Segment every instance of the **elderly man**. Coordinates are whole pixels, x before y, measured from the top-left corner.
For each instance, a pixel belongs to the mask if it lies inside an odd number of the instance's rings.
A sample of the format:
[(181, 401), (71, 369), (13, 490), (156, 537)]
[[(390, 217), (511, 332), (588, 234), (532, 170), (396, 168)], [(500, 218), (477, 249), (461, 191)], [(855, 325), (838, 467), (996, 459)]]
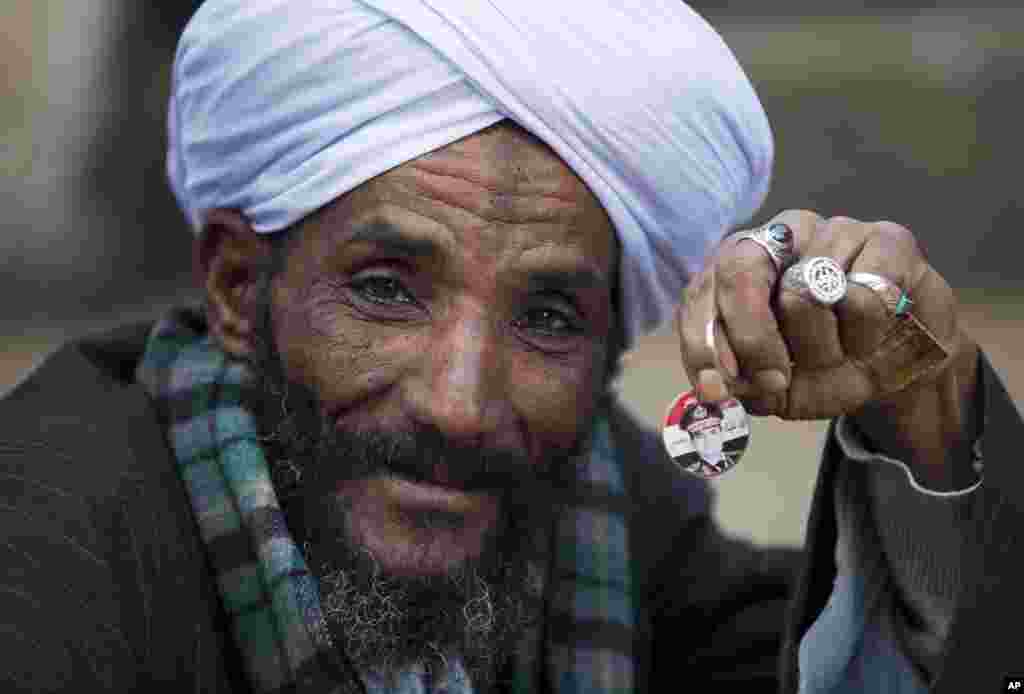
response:
[(928, 488), (910, 493), (969, 500), (980, 483), (969, 452), (976, 435), (977, 348), (958, 327), (952, 295), (903, 227), (786, 211), (761, 230), (720, 238), (755, 211), (767, 188), (773, 151), (767, 121), (744, 75), (715, 32), (680, 2), (572, 4), (389, 0), (207, 0), (185, 31), (175, 60), (168, 161), (172, 185), (197, 234), (195, 255), (206, 306), (64, 348), (2, 403), (5, 486), (4, 676), (22, 688), (126, 691), (166, 682), (204, 691), (412, 692), (700, 690), (722, 682), (775, 683), (791, 554), (763, 550), (723, 537), (711, 522), (706, 483), (675, 468), (654, 436), (633, 423), (608, 389), (623, 349), (669, 316), (690, 281), (679, 316), (683, 363), (707, 403), (737, 396), (756, 414), (835, 419), (816, 509), (814, 556), (782, 661), (785, 683), (815, 692), (923, 686), (938, 675), (952, 604), (927, 598), (959, 580), (940, 573), (913, 574), (914, 553), (881, 554), (862, 539), (887, 526), (883, 503), (858, 516), (854, 482), (877, 473), (835, 474), (889, 453)]

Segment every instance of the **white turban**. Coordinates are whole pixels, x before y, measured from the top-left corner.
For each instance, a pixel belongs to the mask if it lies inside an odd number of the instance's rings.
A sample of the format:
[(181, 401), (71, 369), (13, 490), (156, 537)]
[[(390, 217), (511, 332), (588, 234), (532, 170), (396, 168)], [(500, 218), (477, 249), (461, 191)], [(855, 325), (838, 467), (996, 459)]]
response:
[(679, 0), (206, 0), (181, 36), (174, 64), (169, 119), (168, 171), (174, 192), (198, 234), (207, 209), (228, 208), (241, 210), (258, 233), (278, 232), (374, 176), (509, 117), (549, 145), (599, 199), (613, 222), (622, 249), (620, 286), (628, 342), (669, 318), (684, 286), (725, 232), (750, 217), (762, 202), (769, 183), (773, 152), (770, 128), (754, 89), (723, 40), (702, 18)]

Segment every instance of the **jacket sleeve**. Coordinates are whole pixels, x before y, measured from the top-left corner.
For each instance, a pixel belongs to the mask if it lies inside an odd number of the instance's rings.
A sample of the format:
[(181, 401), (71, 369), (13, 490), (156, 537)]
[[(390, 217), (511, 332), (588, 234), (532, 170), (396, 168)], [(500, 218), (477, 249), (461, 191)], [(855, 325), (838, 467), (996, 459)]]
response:
[(0, 675), (13, 691), (134, 691), (138, 685), (135, 654), (124, 628), (115, 577), (106, 559), (110, 544), (109, 525), (70, 480), (45, 474), (50, 470), (83, 461), (80, 452), (69, 451), (47, 437), (48, 432), (22, 427), (16, 436), (5, 430), (0, 446), (0, 474), (3, 484), (0, 500), (0, 565), (4, 566), (0, 592), (0, 609), (4, 625), (0, 633)]
[[(978, 445), (984, 462), (984, 483), (971, 494), (970, 522), (963, 524), (962, 569), (950, 631), (941, 654), (941, 662), (932, 690), (940, 694), (997, 688), (1004, 678), (1020, 670), (1020, 642), (1012, 636), (1024, 619), (1024, 601), (1019, 600), (1019, 587), (1024, 581), (1024, 564), (1019, 560), (1024, 547), (1024, 515), (1020, 503), (1020, 491), (1024, 486), (1024, 471), (1016, 455), (1024, 429), (1021, 414), (983, 353), (979, 360), (985, 425)], [(830, 429), (808, 522), (807, 555), (786, 632), (783, 681), (785, 693), (798, 690), (798, 653), (801, 641), (827, 604), (838, 571), (835, 558), (838, 535), (835, 494), (844, 458), (834, 431)]]
[(0, 403), (0, 652), (0, 690), (43, 692), (129, 692), (149, 690), (155, 683), (173, 683), (189, 691), (226, 691), (228, 687), (215, 597), (187, 510), (181, 506), (181, 490), (155, 417), (142, 390), (100, 373), (79, 351), (68, 349), (57, 354)]

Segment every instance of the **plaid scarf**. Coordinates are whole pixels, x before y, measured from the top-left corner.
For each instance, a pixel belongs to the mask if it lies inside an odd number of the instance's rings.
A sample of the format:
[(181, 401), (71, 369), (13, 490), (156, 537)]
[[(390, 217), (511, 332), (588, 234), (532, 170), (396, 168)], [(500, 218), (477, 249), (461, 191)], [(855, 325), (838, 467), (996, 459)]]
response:
[[(157, 324), (152, 331), (137, 376), (166, 416), (171, 442), (239, 649), (243, 654), (250, 681), (257, 692), (335, 692), (356, 681), (368, 692), (446, 692), (456, 694), (472, 692), (472, 685), (457, 659), (452, 659), (448, 675), (428, 682), (417, 667), (401, 674), (389, 688), (373, 673), (354, 673), (334, 647), (321, 610), (317, 581), (290, 533), (278, 502), (253, 416), (243, 407), (242, 390), (255, 382), (246, 364), (228, 357), (208, 334), (201, 316), (190, 310), (175, 310)], [(544, 641), (536, 658), (520, 657), (510, 687), (516, 694), (546, 689), (563, 694), (614, 694), (633, 690), (632, 632), (634, 623), (624, 484), (620, 461), (613, 446), (606, 415), (595, 426), (582, 481), (567, 512), (558, 519), (545, 594)]]

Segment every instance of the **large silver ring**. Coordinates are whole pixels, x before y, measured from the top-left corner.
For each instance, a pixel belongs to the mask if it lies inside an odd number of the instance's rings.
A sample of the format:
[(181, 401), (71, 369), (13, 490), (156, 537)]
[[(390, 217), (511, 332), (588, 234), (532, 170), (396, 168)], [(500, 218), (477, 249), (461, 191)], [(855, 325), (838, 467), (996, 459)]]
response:
[(794, 237), (792, 230), (786, 224), (779, 222), (772, 222), (752, 231), (744, 232), (736, 235), (737, 243), (747, 240), (758, 244), (767, 252), (775, 267), (777, 272), (782, 272), (795, 260)]
[(782, 287), (800, 293), (825, 306), (831, 306), (844, 298), (847, 290), (847, 278), (841, 267), (832, 258), (817, 256), (801, 260), (787, 269), (782, 278)]
[(906, 292), (893, 282), (884, 277), (874, 273), (862, 272), (854, 272), (847, 275), (847, 281), (867, 287), (877, 294), (892, 314), (898, 316), (908, 312), (912, 302)]

